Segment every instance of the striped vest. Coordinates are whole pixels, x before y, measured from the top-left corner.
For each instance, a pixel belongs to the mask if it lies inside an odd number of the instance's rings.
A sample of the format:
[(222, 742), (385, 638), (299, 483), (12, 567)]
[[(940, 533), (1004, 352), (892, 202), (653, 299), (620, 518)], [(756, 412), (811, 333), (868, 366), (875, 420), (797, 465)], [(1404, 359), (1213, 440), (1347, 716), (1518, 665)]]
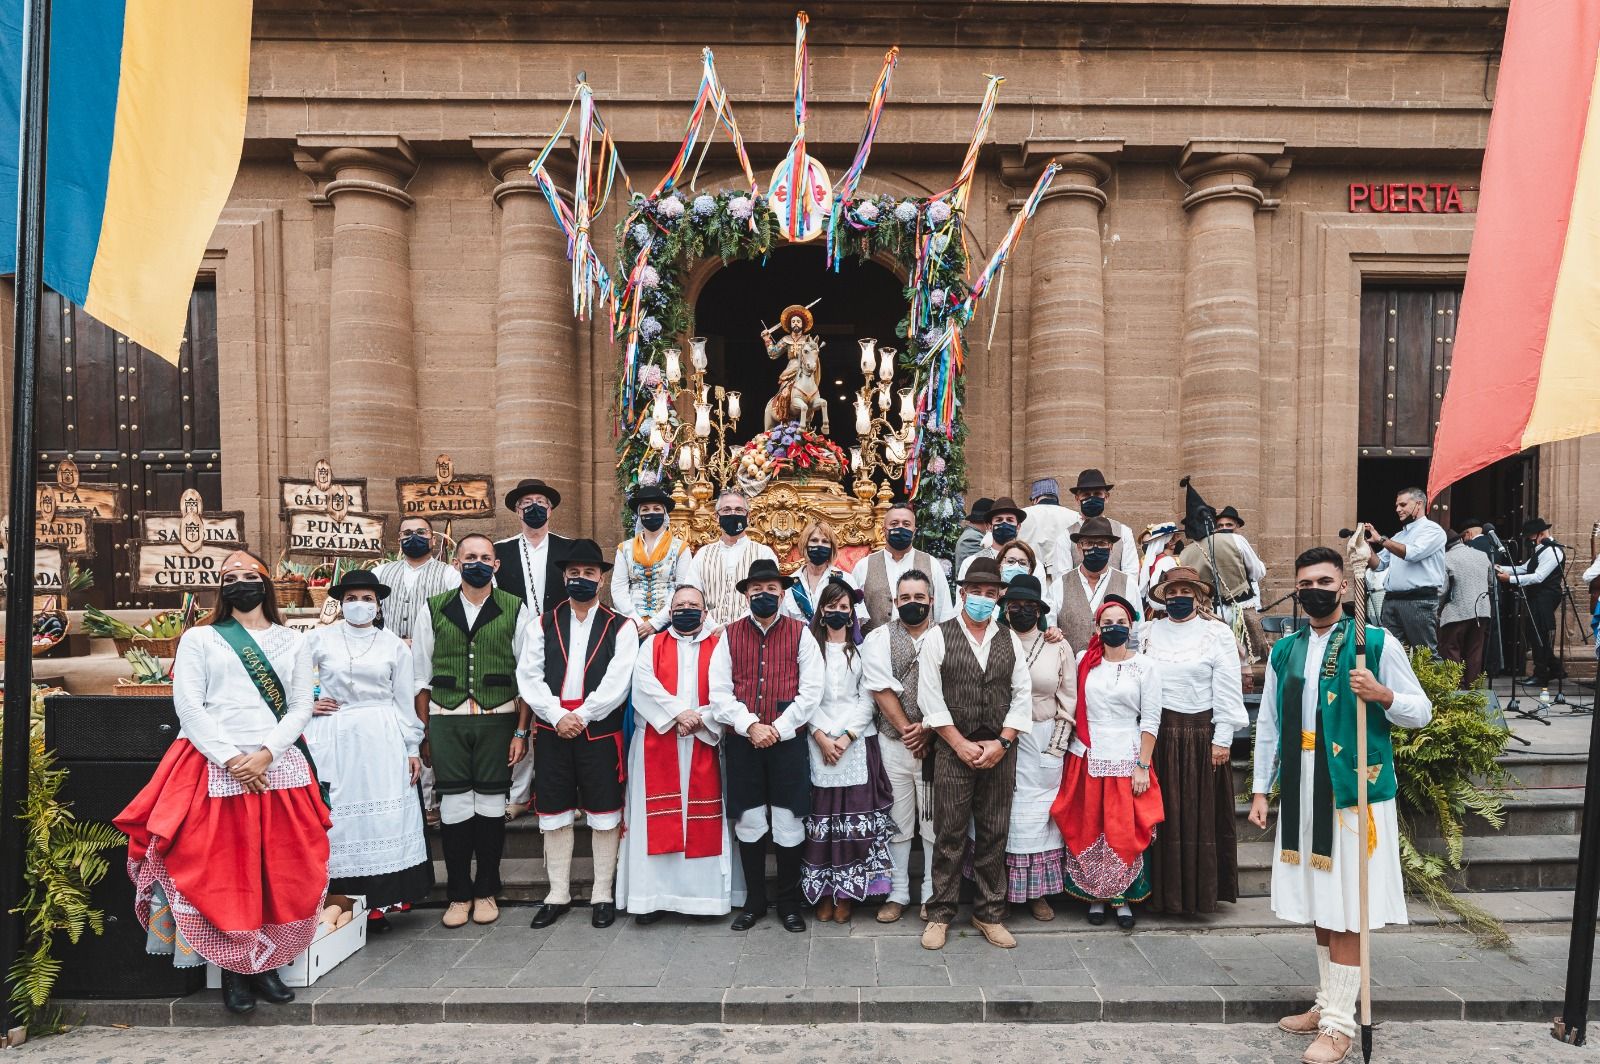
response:
[(522, 601), (510, 592), (494, 589), (484, 603), (469, 632), (459, 590), (451, 590), (428, 599), (434, 634), (430, 701), (444, 709), (455, 710), (470, 698), (487, 711), (512, 703), (516, 697), (514, 638)]
[(798, 690), (799, 666), (799, 641), (805, 634), (805, 626), (793, 618), (780, 616), (764, 634), (753, 618), (746, 616), (733, 623), (726, 629), (735, 697), (763, 723), (770, 725), (796, 697)]
[[(900, 696), (902, 709), (909, 721), (919, 723), (922, 717), (918, 702), (919, 650), (915, 641), (898, 618), (888, 624), (891, 668), (896, 681), (903, 687)], [(875, 714), (878, 731), (890, 738), (899, 739), (900, 732), (879, 709)]]
[(1015, 660), (1014, 645), (1010, 629), (999, 628), (991, 640), (986, 667), (981, 668), (959, 618), (954, 618), (941, 624), (945, 648), (941, 679), (945, 700), (955, 726), (967, 739), (984, 740), (998, 738), (1011, 703), (1011, 673)]

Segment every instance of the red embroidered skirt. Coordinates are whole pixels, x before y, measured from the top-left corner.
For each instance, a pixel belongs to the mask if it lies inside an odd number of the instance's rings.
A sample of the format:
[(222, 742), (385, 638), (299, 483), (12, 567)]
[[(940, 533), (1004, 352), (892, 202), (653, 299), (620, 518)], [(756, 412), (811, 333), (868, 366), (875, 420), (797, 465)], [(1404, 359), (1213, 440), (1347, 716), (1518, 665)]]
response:
[(151, 897), (158, 885), (171, 906), (177, 929), (202, 957), (228, 971), (251, 974), (281, 967), (306, 949), (313, 938), (328, 884), (330, 818), (303, 756), (293, 746), (269, 768), (267, 793), (249, 794), (183, 738), (169, 748), (151, 780), (113, 822), (129, 839), (128, 871), (136, 889), (135, 910), (143, 926), (150, 928)]
[(1090, 775), (1087, 757), (1067, 754), (1061, 785), (1050, 813), (1060, 829), (1065, 843), (1063, 865), (1074, 883), (1099, 899), (1122, 897), (1143, 870), (1143, 857), (1165, 815), (1159, 784), (1153, 771), (1149, 788), (1142, 796), (1133, 796), (1130, 777)]

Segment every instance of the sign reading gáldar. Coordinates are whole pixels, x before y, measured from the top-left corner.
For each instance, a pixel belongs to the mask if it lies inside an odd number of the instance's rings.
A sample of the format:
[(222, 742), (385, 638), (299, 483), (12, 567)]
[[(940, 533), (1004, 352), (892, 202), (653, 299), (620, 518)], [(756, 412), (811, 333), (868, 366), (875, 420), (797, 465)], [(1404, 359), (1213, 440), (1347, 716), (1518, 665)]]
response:
[(284, 477), (280, 479), (280, 514), (285, 516), (297, 510), (327, 511), (334, 487), (341, 489), (347, 500), (347, 508), (359, 512), (367, 509), (367, 491), (365, 478), (356, 478), (335, 482), (329, 460), (323, 458), (314, 463), (312, 476), (309, 480)]
[(436, 459), (436, 467), (434, 476), (397, 478), (396, 486), (399, 520), (414, 517), (461, 519), (489, 518), (495, 515), (492, 477), (455, 473), (450, 455), (441, 453)]
[(289, 532), (288, 553), (293, 554), (338, 557), (381, 557), (384, 552), (384, 539), (386, 519), (383, 515), (342, 511), (340, 513), (307, 511), (291, 513), (288, 518)]

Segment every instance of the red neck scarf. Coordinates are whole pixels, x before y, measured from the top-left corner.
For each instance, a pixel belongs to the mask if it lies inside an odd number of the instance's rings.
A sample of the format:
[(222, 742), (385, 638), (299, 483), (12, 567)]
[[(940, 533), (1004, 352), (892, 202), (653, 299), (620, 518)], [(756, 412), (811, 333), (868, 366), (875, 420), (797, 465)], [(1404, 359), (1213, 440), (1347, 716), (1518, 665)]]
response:
[[(692, 745), (686, 816), (676, 728), (662, 734), (653, 727), (643, 728), (643, 750), (647, 851), (651, 855), (683, 853), (688, 858), (719, 856), (722, 851), (722, 781), (715, 748), (696, 739)], [(669, 630), (656, 635), (652, 647), (652, 663), (656, 677), (669, 694), (678, 692), (678, 641)], [(709, 663), (720, 636), (719, 632), (699, 642), (697, 700), (702, 710), (709, 702)]]
[(1095, 629), (1085, 653), (1077, 666), (1077, 703), (1075, 714), (1074, 736), (1088, 749), (1093, 748), (1088, 723), (1087, 696), (1087, 679), (1091, 671), (1102, 662), (1105, 649), (1099, 634), (1099, 620), (1109, 606), (1121, 606), (1121, 602), (1105, 602), (1094, 612)]

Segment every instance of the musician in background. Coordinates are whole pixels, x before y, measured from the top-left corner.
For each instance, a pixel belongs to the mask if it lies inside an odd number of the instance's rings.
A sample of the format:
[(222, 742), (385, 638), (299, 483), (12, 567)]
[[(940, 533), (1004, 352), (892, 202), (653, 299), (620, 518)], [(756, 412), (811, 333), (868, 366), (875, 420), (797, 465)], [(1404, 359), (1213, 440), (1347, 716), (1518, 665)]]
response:
[(1533, 544), (1528, 562), (1515, 566), (1496, 566), (1500, 583), (1523, 587), (1535, 633), (1531, 647), (1534, 663), (1532, 679), (1542, 684), (1565, 677), (1566, 673), (1555, 646), (1555, 616), (1560, 601), (1565, 559), (1565, 548), (1556, 542), (1550, 531), (1552, 526), (1541, 518), (1535, 517), (1525, 521), (1522, 532)]

